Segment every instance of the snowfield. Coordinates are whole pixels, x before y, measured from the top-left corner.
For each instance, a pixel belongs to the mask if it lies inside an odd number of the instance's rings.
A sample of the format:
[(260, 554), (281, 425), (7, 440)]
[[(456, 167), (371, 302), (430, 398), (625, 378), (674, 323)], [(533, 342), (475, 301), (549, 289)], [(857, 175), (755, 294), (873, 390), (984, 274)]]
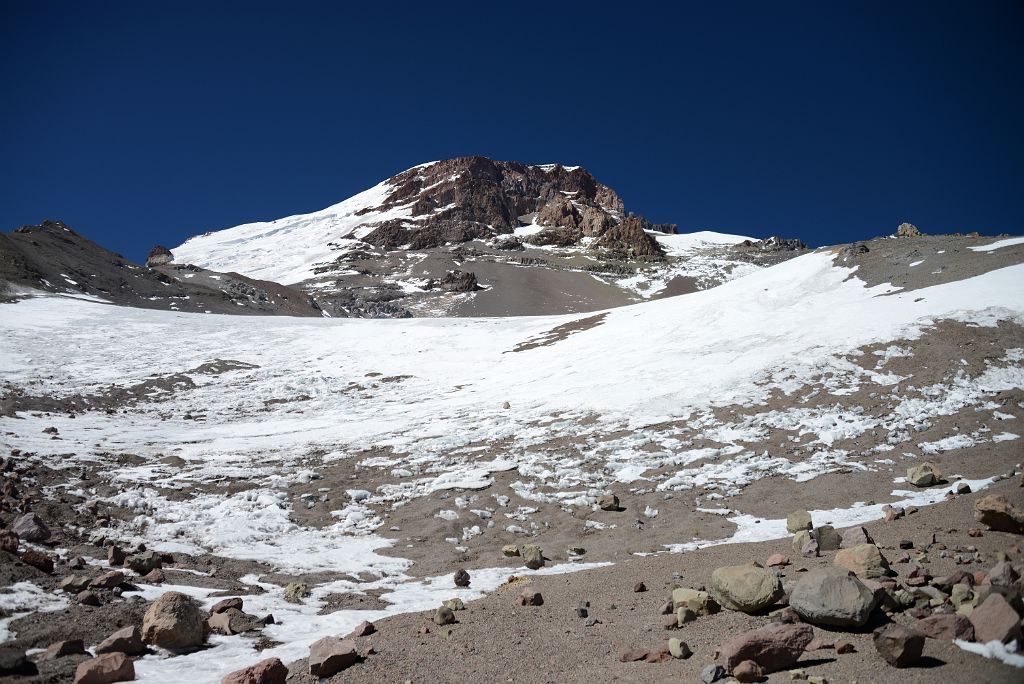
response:
[[(260, 560), (281, 571), (369, 572), (379, 578), (372, 584), (333, 583), (317, 586), (310, 604), (286, 604), (277, 585), (262, 584), (268, 593), (245, 600), (253, 613), (270, 611), (284, 623), (265, 629), (280, 644), (259, 656), (298, 659), (323, 632), (343, 633), (371, 614), (346, 610), (317, 616), (323, 597), (335, 591), (386, 587), (393, 612), (424, 610), (451, 596), (470, 597), (497, 587), (507, 570), (475, 570), (472, 590), (453, 590), (450, 577), (416, 580), (405, 575), (409, 561), (377, 553), (392, 542), (374, 533), (382, 523), (372, 505), (410, 501), (436, 491), (486, 488), (499, 473), (515, 472), (520, 496), (567, 506), (590, 503), (611, 483), (640, 481), (658, 467), (673, 471), (650, 485), (665, 492), (704, 487), (709, 499), (726, 498), (746, 482), (775, 473), (802, 482), (843, 467), (868, 468), (870, 463), (833, 447), (834, 441), (879, 427), (907, 430), (927, 419), (984, 402), (985, 392), (1024, 387), (1023, 352), (1011, 349), (976, 376), (963, 376), (924, 399), (908, 399), (884, 418), (798, 406), (729, 421), (714, 417), (714, 406), (759, 406), (778, 390), (789, 394), (816, 382), (840, 397), (867, 385), (884, 393), (904, 379), (884, 370), (887, 360), (906, 355), (896, 343), (914, 339), (941, 318), (989, 327), (1004, 319), (1024, 324), (1024, 264), (905, 294), (888, 285), (870, 288), (821, 250), (692, 294), (602, 312), (558, 317), (382, 320), (220, 316), (130, 309), (56, 297), (40, 297), (0, 308), (0, 374), (36, 392), (67, 396), (184, 372), (220, 358), (252, 365), (218, 374), (191, 373), (196, 389), (160, 394), (125, 413), (0, 417), (0, 431), (18, 433), (20, 448), (45, 456), (74, 453), (64, 464), (127, 451), (145, 458), (144, 465), (112, 467), (112, 475), (126, 490), (113, 502), (138, 514), (119, 534), (161, 549)], [(331, 492), (335, 523), (322, 529), (303, 528), (292, 521), (284, 487), (307, 474), (300, 463), (312, 451), (343, 460), (372, 447), (385, 450), (361, 465), (395, 474), (400, 482), (367, 492)], [(306, 249), (288, 241), (294, 222), (248, 225), (187, 242), (174, 253), (180, 261), (200, 252), (215, 255), (202, 266), (295, 283), (310, 274), (275, 270), (282, 249)], [(205, 682), (255, 659), (245, 637), (214, 637), (215, 649), (177, 658), (148, 657), (137, 664), (140, 682)], [(388, 188), (379, 186), (337, 206), (302, 218), (323, 224), (323, 237), (344, 227), (358, 208), (380, 202)], [(809, 457), (797, 463), (756, 445), (772, 427), (808, 434)], [(784, 535), (784, 521), (757, 521), (732, 510), (737, 542)], [(253, 489), (235, 494), (166, 495), (220, 478), (245, 478)], [(690, 447), (656, 426), (681, 419), (725, 448)], [(561, 436), (589, 444), (583, 461), (531, 447)], [(870, 372), (849, 361), (859, 347), (892, 343)], [(827, 512), (834, 520), (850, 525), (879, 515), (874, 506)], [(258, 235), (267, 252), (249, 253), (244, 267), (226, 260)], [(928, 448), (953, 449), (994, 438), (981, 432)], [(695, 248), (694, 237), (660, 240), (681, 251)], [(174, 468), (156, 459), (171, 453), (186, 463)], [(40, 432), (50, 424), (61, 430), (60, 442)], [(676, 551), (708, 543), (680, 538)], [(500, 443), (501, 453), (484, 452), (476, 445)], [(929, 503), (917, 495), (896, 491), (919, 506)], [(733, 236), (706, 235), (706, 242), (728, 242)], [(142, 588), (147, 597), (174, 588)], [(205, 421), (185, 420), (187, 413), (204, 414)], [(529, 530), (529, 512), (517, 523)]]

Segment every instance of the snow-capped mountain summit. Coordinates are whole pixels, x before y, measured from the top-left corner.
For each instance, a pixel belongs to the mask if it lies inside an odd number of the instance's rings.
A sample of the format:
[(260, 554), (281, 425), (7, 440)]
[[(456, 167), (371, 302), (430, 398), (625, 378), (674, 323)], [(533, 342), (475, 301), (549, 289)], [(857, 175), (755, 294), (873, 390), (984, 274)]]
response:
[[(251, 223), (194, 237), (172, 251), (175, 261), (299, 286), (317, 297), (319, 304), (333, 315), (379, 316), (566, 313), (615, 306), (650, 297), (706, 288), (745, 273), (767, 257), (771, 264), (800, 250), (732, 250), (747, 238), (708, 232), (694, 233), (692, 239), (676, 236), (676, 224), (654, 224), (626, 209), (619, 195), (581, 167), (556, 164), (531, 165), (472, 156), (420, 164), (326, 209), (267, 222)], [(689, 280), (668, 287), (678, 276)]]

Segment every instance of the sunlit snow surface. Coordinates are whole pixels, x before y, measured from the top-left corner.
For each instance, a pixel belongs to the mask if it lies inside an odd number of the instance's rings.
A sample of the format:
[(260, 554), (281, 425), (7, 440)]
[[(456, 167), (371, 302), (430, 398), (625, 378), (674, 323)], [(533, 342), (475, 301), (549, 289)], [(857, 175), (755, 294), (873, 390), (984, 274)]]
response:
[[(711, 415), (713, 406), (760, 406), (774, 391), (794, 392), (816, 383), (838, 396), (866, 385), (885, 391), (903, 379), (885, 371), (886, 360), (907, 354), (900, 345), (942, 317), (989, 326), (1000, 320), (1024, 321), (1024, 266), (1009, 267), (966, 280), (900, 294), (888, 286), (867, 288), (825, 253), (811, 253), (705, 291), (608, 311), (600, 324), (553, 341), (545, 332), (591, 315), (494, 319), (328, 320), (205, 315), (132, 309), (57, 298), (38, 298), (0, 308), (0, 374), (34, 392), (65, 395), (140, 382), (152, 374), (183, 372), (215, 359), (232, 359), (257, 366), (216, 375), (194, 374), (196, 389), (164, 396), (119, 414), (0, 418), (0, 430), (17, 433), (19, 448), (40, 454), (77, 454), (61, 461), (73, 469), (76, 458), (103, 462), (103, 452), (139, 454), (144, 465), (109, 468), (123, 491), (110, 501), (137, 513), (134, 523), (117, 531), (163, 550), (206, 551), (229, 557), (260, 560), (283, 571), (367, 572), (379, 578), (375, 584), (317, 586), (309, 606), (283, 603), (278, 586), (245, 600), (250, 612), (270, 611), (284, 623), (266, 631), (284, 644), (262, 655), (296, 658), (323, 633), (341, 634), (373, 612), (351, 610), (316, 616), (322, 598), (332, 592), (386, 588), (392, 612), (428, 609), (457, 592), (447, 577), (423, 582), (407, 577), (408, 561), (376, 553), (391, 543), (373, 532), (381, 523), (373, 503), (402, 501), (447, 489), (482, 490), (497, 472), (516, 471), (512, 487), (523, 499), (586, 506), (612, 482), (635, 482), (652, 468), (672, 471), (652, 485), (664, 491), (702, 487), (725, 497), (753, 479), (775, 474), (802, 481), (842, 468), (869, 467), (832, 444), (878, 427), (903, 428), (983, 402), (986, 393), (1024, 386), (1023, 350), (1011, 350), (976, 377), (962, 376), (904, 399), (887, 418), (799, 405), (724, 422)], [(305, 529), (292, 522), (284, 487), (309, 476), (301, 462), (315, 451), (328, 463), (374, 446), (394, 448), (359, 461), (363, 467), (384, 469), (399, 480), (369, 493), (331, 491), (335, 522), (324, 529)], [(146, 658), (137, 667), (144, 682), (205, 681), (257, 659), (246, 637), (214, 637), (215, 650), (179, 659)], [(757, 446), (773, 426), (811, 436), (807, 458), (795, 462)], [(197, 493), (178, 501), (165, 493), (225, 478), (243, 478), (253, 489), (235, 494)], [(695, 447), (648, 426), (682, 419), (722, 447)], [(738, 526), (734, 542), (774, 538), (782, 521), (760, 521), (729, 513)], [(588, 443), (586, 463), (555, 451), (527, 449), (560, 436)], [(870, 506), (816, 513), (840, 526), (879, 517)], [(872, 342), (890, 345), (865, 369), (846, 358)], [(489, 591), (509, 572), (505, 570), (476, 570), (472, 592)], [(502, 442), (502, 453), (481, 456), (476, 445)], [(158, 454), (179, 456), (186, 465), (172, 467), (157, 461)], [(539, 338), (551, 343), (514, 353), (518, 344)], [(40, 433), (50, 424), (60, 429), (61, 441)], [(517, 524), (528, 525), (529, 510), (519, 509)], [(204, 414), (204, 421), (182, 419), (189, 412)], [(920, 505), (918, 494), (896, 493)], [(680, 549), (700, 543), (680, 538)], [(961, 446), (943, 441), (936, 450)]]

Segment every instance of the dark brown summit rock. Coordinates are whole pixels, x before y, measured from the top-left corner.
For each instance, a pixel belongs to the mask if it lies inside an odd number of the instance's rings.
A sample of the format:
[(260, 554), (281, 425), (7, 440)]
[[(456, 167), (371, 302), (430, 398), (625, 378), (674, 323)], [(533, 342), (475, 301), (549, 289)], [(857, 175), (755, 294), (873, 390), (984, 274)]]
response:
[(658, 242), (645, 231), (651, 229), (651, 224), (643, 218), (631, 215), (616, 226), (608, 230), (592, 244), (594, 248), (606, 250), (614, 256), (623, 258), (654, 261), (663, 259), (665, 254)]
[(146, 267), (152, 267), (170, 263), (173, 259), (173, 255), (169, 249), (161, 245), (157, 245), (147, 254)]

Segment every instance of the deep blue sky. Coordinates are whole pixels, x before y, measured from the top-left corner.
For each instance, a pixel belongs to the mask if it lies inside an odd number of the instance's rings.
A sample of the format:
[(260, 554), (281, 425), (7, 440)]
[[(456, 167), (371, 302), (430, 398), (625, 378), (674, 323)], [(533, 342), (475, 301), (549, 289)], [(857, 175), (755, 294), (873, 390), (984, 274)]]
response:
[(462, 155), (583, 165), (622, 195), (628, 208), (685, 230), (708, 229), (756, 235), (797, 236), (812, 244), (835, 243), (891, 232), (906, 219), (927, 232), (968, 231), (1024, 233), (1023, 2), (684, 3), (670, 10), (634, 1), (603, 10), (598, 2), (563, 8), (562, 3), (373, 3), (357, 10), (335, 3), (50, 2), (0, 0), (0, 229), (55, 218), (136, 261), (156, 242), (173, 247), (192, 234), (324, 208), (418, 162)]

